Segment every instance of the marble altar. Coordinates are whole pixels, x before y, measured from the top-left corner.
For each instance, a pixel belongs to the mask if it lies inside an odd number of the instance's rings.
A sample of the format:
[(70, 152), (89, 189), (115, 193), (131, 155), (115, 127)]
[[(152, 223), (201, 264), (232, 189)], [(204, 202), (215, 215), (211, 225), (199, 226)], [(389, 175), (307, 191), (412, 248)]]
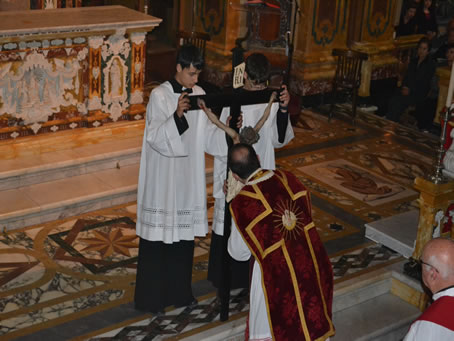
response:
[(120, 120), (138, 120), (144, 117), (143, 93), (145, 62), (145, 34), (161, 23), (160, 19), (120, 6), (104, 6), (27, 11), (0, 12), (0, 140), (11, 139), (17, 137), (84, 127), (96, 127), (108, 122), (114, 122)]

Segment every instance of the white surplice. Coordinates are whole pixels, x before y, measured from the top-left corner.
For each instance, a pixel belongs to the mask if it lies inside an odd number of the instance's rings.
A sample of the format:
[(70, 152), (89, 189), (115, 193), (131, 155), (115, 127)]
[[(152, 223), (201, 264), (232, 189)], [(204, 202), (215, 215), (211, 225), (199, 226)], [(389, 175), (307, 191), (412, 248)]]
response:
[[(250, 305), (249, 312), (249, 340), (266, 340), (272, 338), (270, 326), (268, 319), (268, 310), (266, 304), (262, 283), (262, 275), (259, 263), (254, 261), (250, 290), (250, 296), (249, 300)], [(236, 261), (245, 261), (249, 260), (251, 253), (247, 245), (244, 241), (233, 220), (232, 221), (232, 227), (230, 236), (228, 242), (228, 252)]]
[[(275, 170), (275, 153), (274, 149), (282, 147), (286, 145), (293, 139), (294, 135), (293, 129), (289, 120), (285, 134), (285, 139), (281, 144), (278, 140), (277, 119), (277, 114), (279, 107), (279, 103), (273, 103), (271, 110), (270, 115), (259, 132), (260, 138), (253, 146), (259, 158), (262, 169)], [(227, 145), (225, 151), (222, 157), (215, 157), (213, 173), (213, 196), (215, 199), (215, 205), (214, 209), (212, 231), (218, 235), (222, 236), (224, 229), (224, 221), (225, 199), (223, 191), (223, 185), (226, 178), (227, 156)], [(241, 107), (243, 118), (243, 127), (248, 126), (254, 127), (259, 120), (263, 116), (267, 103), (262, 104), (250, 105)], [(221, 114), (220, 120), (225, 123), (230, 113), (230, 108), (224, 108)]]
[[(204, 112), (200, 110), (191, 110), (184, 114), (190, 127), (180, 136), (174, 118), (180, 93), (174, 93), (170, 82), (165, 82), (152, 91), (148, 105), (140, 165), (137, 201), (137, 215), (136, 232), (141, 238), (151, 241), (161, 241), (168, 244), (184, 240), (193, 240), (195, 236), (205, 236), (208, 231), (206, 201), (205, 162), (205, 151), (215, 156), (225, 154), (225, 134), (208, 120)], [(193, 95), (205, 94), (203, 89), (194, 85)]]
[[(406, 335), (403, 341), (415, 341), (438, 340), (454, 340), (454, 331), (450, 329), (430, 321), (422, 320), (414, 321), (411, 326), (409, 331)], [(434, 294), (432, 298), (434, 302), (439, 299), (445, 296), (449, 296), (454, 297), (454, 288), (450, 288)]]

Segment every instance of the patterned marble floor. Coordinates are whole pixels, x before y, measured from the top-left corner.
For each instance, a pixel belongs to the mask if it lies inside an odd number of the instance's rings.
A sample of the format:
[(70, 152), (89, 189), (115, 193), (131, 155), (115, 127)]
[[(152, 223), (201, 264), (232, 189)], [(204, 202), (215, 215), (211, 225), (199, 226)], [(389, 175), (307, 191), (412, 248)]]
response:
[[(217, 322), (217, 303), (214, 290), (206, 280), (210, 236), (196, 240), (193, 277), (194, 291), (200, 301), (196, 307), (174, 310), (170, 307), (165, 316), (157, 317), (134, 311), (131, 302), (133, 295), (138, 241), (135, 235), (135, 202), (0, 235), (0, 339), (41, 340), (87, 339), (100, 340), (157, 340), (190, 332)], [(364, 238), (364, 223), (372, 221), (416, 208), (417, 193), (412, 189), (413, 178), (429, 173), (437, 144), (437, 139), (366, 113), (360, 113), (355, 126), (346, 116), (346, 108), (340, 108), (331, 122), (322, 114), (307, 110), (303, 112), (295, 130), (296, 136), (290, 145), (277, 152), (277, 165), (293, 171), (311, 190), (314, 220), (332, 260), (336, 283), (373, 269), (398, 260), (400, 256)], [(244, 317), (248, 308), (245, 292), (236, 292), (232, 297), (232, 318)], [(211, 216), (213, 201), (208, 199)]]

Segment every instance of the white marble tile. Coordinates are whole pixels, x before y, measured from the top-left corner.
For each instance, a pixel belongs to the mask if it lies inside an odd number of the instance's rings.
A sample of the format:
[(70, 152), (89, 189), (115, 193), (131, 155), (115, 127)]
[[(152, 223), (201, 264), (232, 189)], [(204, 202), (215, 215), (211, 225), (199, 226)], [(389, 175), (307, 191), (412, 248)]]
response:
[(389, 293), (377, 297), (352, 307), (337, 312), (333, 314), (333, 322), (336, 328), (336, 335), (330, 338), (334, 341), (371, 340), (400, 340), (398, 339), (389, 339), (386, 335), (391, 335), (395, 332), (399, 333), (402, 328), (408, 328), (409, 324), (421, 313), (418, 309), (395, 296)]
[(383, 279), (379, 281), (371, 283), (362, 287), (358, 287), (350, 289), (346, 293), (339, 295), (334, 294), (333, 305), (332, 309), (333, 313), (349, 308), (371, 299), (389, 292), (391, 287), (391, 278)]
[(29, 196), (25, 193), (17, 189), (13, 189), (0, 192), (0, 219), (6, 219), (9, 214), (14, 211), (29, 212), (38, 212), (40, 208), (39, 207), (39, 202), (35, 201)]
[(180, 339), (180, 340), (185, 341), (202, 341), (227, 340), (231, 341), (236, 340), (244, 340), (244, 335), (246, 327), (246, 316), (245, 316), (238, 319), (231, 321), (226, 322), (217, 327), (209, 329), (200, 333)]
[(397, 252), (407, 258), (411, 257), (414, 249), (414, 243), (416, 239), (419, 219), (419, 211), (417, 210), (410, 211), (370, 223), (365, 224), (366, 229), (365, 236), (370, 239), (387, 247)]
[(134, 164), (128, 166), (117, 168), (107, 170), (94, 173), (95, 176), (101, 181), (107, 184), (112, 188), (116, 187), (117, 188), (126, 186), (137, 185), (139, 172), (139, 164)]
[(87, 174), (46, 183), (37, 184), (20, 188), (19, 191), (25, 194), (42, 207), (51, 204), (58, 203), (64, 201), (72, 201), (77, 202), (77, 198), (91, 195), (95, 195), (112, 190), (112, 187), (107, 185), (96, 177), (90, 174)]
[(140, 151), (141, 146), (141, 142), (139, 142), (134, 138), (130, 139), (132, 140), (126, 139), (118, 140), (106, 141), (99, 143), (87, 145), (76, 148), (73, 149), (73, 152), (79, 156), (77, 157), (91, 157), (95, 155), (116, 155), (127, 154), (131, 152), (135, 152)]

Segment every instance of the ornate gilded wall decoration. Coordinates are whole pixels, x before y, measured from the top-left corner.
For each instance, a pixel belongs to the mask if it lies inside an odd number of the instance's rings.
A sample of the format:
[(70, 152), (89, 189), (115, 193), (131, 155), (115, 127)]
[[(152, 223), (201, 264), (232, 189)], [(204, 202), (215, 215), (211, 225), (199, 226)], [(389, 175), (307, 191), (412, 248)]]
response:
[(367, 14), (366, 23), (368, 34), (373, 37), (378, 37), (385, 33), (390, 24), (392, 17), (393, 0), (369, 0), (367, 6)]
[(201, 1), (196, 1), (196, 17), (199, 17), (202, 24), (204, 30), (211, 35), (217, 35), (223, 30), (225, 23), (225, 9), (227, 5), (226, 0), (203, 0)]
[[(347, 10), (346, 1), (342, 0), (336, 0), (334, 7), (332, 1), (314, 0), (314, 5), (312, 29), (312, 34), (315, 44), (324, 46), (332, 43), (338, 33), (345, 31), (346, 27)], [(345, 6), (342, 6), (343, 2)]]

